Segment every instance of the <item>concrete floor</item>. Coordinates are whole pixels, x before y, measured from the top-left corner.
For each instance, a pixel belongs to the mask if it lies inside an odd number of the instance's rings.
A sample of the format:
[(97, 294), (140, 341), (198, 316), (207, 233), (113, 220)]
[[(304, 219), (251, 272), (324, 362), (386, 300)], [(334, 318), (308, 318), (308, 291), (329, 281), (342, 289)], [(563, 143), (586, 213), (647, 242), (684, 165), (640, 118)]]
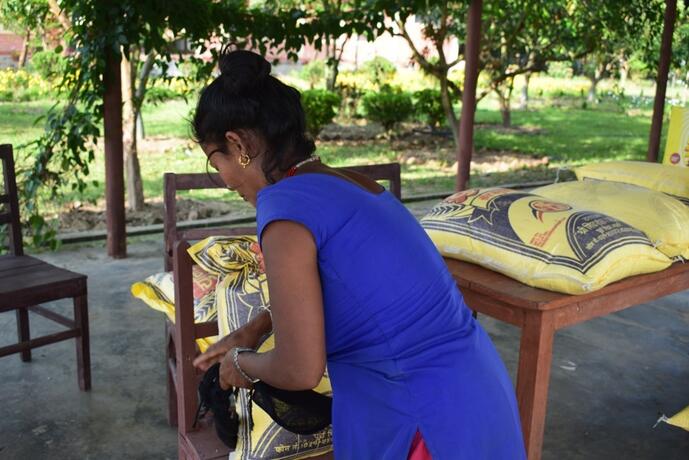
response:
[[(160, 236), (130, 242), (128, 260), (108, 260), (102, 247), (67, 248), (41, 257), (58, 265), (88, 274), (92, 354), (93, 390), (87, 394), (77, 390), (74, 341), (63, 342), (34, 350), (34, 362), (22, 363), (17, 354), (0, 359), (0, 459), (99, 459), (176, 458), (176, 432), (166, 424), (166, 413), (163, 317), (129, 295), (130, 284), (162, 269)], [(651, 428), (661, 412), (670, 415), (689, 404), (689, 291), (560, 331), (556, 335), (543, 459), (689, 459), (689, 433), (664, 424)], [(490, 334), (514, 377), (519, 345), (518, 329), (481, 316), (481, 322)], [(14, 314), (0, 314), (0, 346), (17, 339)], [(60, 327), (32, 314), (32, 332), (45, 333)], [(57, 302), (55, 309), (72, 315), (70, 302)]]

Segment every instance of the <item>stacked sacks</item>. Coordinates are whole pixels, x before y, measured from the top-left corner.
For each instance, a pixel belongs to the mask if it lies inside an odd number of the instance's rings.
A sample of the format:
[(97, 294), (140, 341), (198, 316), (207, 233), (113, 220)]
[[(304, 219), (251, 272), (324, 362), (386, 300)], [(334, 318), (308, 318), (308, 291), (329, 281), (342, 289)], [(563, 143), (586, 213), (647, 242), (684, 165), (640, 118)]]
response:
[(551, 200), (566, 203), (578, 209), (596, 212), (616, 218), (644, 232), (654, 244), (659, 251), (672, 258), (680, 257), (684, 259), (689, 258), (689, 208), (679, 201), (663, 193), (634, 185), (616, 182), (591, 180), (587, 181), (558, 183), (534, 189), (533, 193)]
[(577, 178), (584, 181), (592, 179), (626, 183), (643, 187), (670, 195), (689, 206), (689, 168), (679, 167), (655, 163), (635, 161), (612, 161), (583, 166), (574, 169)]
[[(175, 316), (174, 283), (172, 272), (163, 272), (149, 276), (143, 281), (135, 283), (131, 286), (131, 292), (133, 296), (143, 301), (150, 307), (165, 314), (174, 324)], [(212, 275), (198, 267), (193, 266), (193, 278), (194, 317), (196, 324), (216, 320), (215, 291), (218, 276)], [(203, 353), (209, 346), (217, 341), (217, 337), (197, 338), (197, 345)]]
[(597, 290), (612, 282), (631, 276), (663, 270), (671, 264), (671, 260), (656, 249), (643, 232), (615, 218), (595, 212), (581, 211), (566, 204), (544, 198), (534, 194), (499, 188), (487, 189), (473, 189), (457, 193), (437, 205), (421, 220), (421, 224), (444, 256), (473, 262), (511, 277), (531, 286), (571, 294), (581, 294)]
[[(240, 237), (211, 237), (197, 243), (189, 249), (190, 256), (206, 271), (220, 277), (216, 288), (219, 334), (223, 336), (244, 325), (262, 311), (270, 308), (267, 282), (259, 246), (255, 236), (244, 236)], [(332, 432), (330, 427), (311, 435), (297, 435), (281, 427), (271, 419), (269, 415), (256, 404), (251, 404), (249, 390), (239, 389), (237, 401), (240, 422), (237, 446), (231, 455), (231, 459), (293, 459), (313, 457), (332, 450)], [(332, 392), (327, 373), (314, 390), (329, 396)], [(259, 348), (260, 352), (268, 351), (274, 347), (273, 335), (271, 334), (264, 338)]]

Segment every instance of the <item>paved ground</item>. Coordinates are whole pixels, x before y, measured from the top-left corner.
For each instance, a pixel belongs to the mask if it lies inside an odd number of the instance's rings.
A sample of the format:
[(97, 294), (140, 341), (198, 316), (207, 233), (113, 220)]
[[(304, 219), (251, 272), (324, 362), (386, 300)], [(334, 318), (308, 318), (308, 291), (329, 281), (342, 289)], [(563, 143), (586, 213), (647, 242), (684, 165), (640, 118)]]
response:
[[(162, 269), (160, 236), (130, 242), (128, 260), (108, 260), (102, 247), (67, 248), (41, 257), (61, 266), (88, 274), (93, 366), (93, 390), (87, 394), (77, 391), (74, 342), (70, 341), (37, 349), (32, 363), (22, 363), (17, 355), (0, 359), (0, 459), (47, 459), (176, 458), (176, 432), (166, 424), (165, 413), (165, 383), (163, 317), (129, 295), (130, 284)], [(543, 459), (689, 459), (689, 433), (663, 424), (652, 430), (659, 413), (671, 414), (689, 404), (689, 291), (563, 330), (556, 337)], [(516, 368), (519, 340), (517, 329), (482, 316), (481, 322), (490, 334), (513, 376)], [(8, 344), (17, 337), (14, 314), (0, 314), (0, 344)], [(55, 330), (55, 326), (32, 315), (32, 329), (38, 333)], [(71, 314), (71, 304), (59, 301), (54, 308)]]

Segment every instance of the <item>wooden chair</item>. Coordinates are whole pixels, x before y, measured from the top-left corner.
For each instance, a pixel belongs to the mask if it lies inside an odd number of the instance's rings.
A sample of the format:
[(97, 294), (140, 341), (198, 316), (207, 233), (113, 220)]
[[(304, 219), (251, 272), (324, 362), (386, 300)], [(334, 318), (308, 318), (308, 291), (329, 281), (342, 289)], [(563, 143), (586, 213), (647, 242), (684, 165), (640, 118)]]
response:
[[(0, 205), (4, 205), (6, 209), (0, 208), (0, 225), (9, 225), (9, 254), (0, 255), (0, 313), (15, 310), (17, 319), (18, 333), (18, 344), (0, 347), (0, 357), (20, 352), (21, 360), (25, 362), (31, 361), (31, 349), (64, 340), (76, 338), (78, 381), (80, 389), (87, 392), (91, 386), (87, 293), (87, 276), (59, 268), (33, 257), (24, 255), (20, 224), (19, 211), (12, 145), (0, 145), (0, 160), (2, 164), (4, 176), (4, 190), (0, 197)], [(35, 338), (30, 338), (29, 317), (29, 310), (68, 328), (67, 330)], [(74, 303), (74, 319), (67, 318), (38, 304), (71, 297)]]
[[(173, 269), (175, 289), (175, 324), (166, 319), (167, 360), (168, 416), (169, 423), (178, 427), (179, 458), (184, 459), (206, 459), (227, 458), (229, 449), (217, 439), (214, 429), (204, 422), (193, 428), (194, 418), (198, 406), (197, 391), (200, 375), (191, 363), (198, 353), (195, 339), (218, 335), (217, 322), (194, 323), (192, 275), (193, 262), (187, 251), (190, 241), (217, 235), (244, 235), (256, 233), (256, 226), (251, 226), (179, 230), (176, 218), (176, 191), (181, 190), (219, 188), (222, 182), (218, 174), (181, 174), (165, 173), (164, 178), (164, 205), (165, 209), (164, 224), (165, 251), (164, 258), (166, 270)], [(388, 181), (390, 192), (401, 199), (400, 165), (395, 163), (376, 165), (345, 168), (354, 171), (376, 180)]]

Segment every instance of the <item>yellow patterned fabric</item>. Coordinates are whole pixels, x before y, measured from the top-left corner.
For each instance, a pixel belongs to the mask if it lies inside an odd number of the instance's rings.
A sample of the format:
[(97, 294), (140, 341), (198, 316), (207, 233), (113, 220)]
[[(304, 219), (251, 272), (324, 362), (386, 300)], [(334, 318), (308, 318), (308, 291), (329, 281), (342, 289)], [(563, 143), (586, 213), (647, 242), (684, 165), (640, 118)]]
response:
[(586, 211), (580, 211), (564, 203), (554, 201), (532, 194), (506, 189), (495, 188), (491, 189), (473, 189), (457, 193), (437, 205), (422, 219), (421, 223), (443, 256), (469, 261), (504, 274), (531, 286), (572, 294), (581, 294), (596, 290), (625, 277), (662, 270), (671, 264), (671, 260), (655, 248), (643, 232), (607, 215)]
[[(189, 253), (199, 266), (212, 273), (220, 276), (216, 291), (216, 301), (218, 316), (219, 333), (221, 337), (244, 325), (262, 311), (270, 308), (268, 286), (263, 264), (263, 258), (255, 236), (242, 236), (238, 237), (211, 237), (197, 243), (189, 249)], [(251, 404), (248, 390), (240, 389), (237, 402), (240, 423), (237, 446), (229, 458), (239, 460), (268, 459), (304, 459), (332, 451), (332, 431), (330, 427), (312, 435), (298, 435), (290, 432), (279, 426), (257, 405)], [(332, 394), (329, 378), (326, 373), (315, 390), (325, 394)], [(271, 333), (262, 343), (258, 350), (264, 352), (274, 348), (274, 341)], [(254, 423), (250, 427), (250, 419)]]
[[(174, 323), (175, 319), (174, 288), (173, 276), (171, 272), (162, 272), (148, 277), (144, 281), (135, 283), (131, 287), (131, 292), (133, 296), (145, 302), (149, 307), (162, 312)], [(217, 282), (217, 276), (213, 276), (198, 267), (193, 267), (194, 311), (195, 322), (205, 322), (212, 321), (218, 316), (215, 304), (215, 289)], [(197, 339), (197, 344), (203, 353), (209, 346), (217, 341), (217, 336)]]
[(255, 236), (239, 236), (237, 237), (210, 237), (195, 244), (188, 251), (192, 258), (202, 268), (212, 274), (219, 275), (219, 281), (216, 290), (216, 302), (218, 314), (219, 336), (224, 336), (237, 329), (251, 320), (262, 311), (268, 309), (269, 301), (267, 281), (264, 273), (262, 255)]

